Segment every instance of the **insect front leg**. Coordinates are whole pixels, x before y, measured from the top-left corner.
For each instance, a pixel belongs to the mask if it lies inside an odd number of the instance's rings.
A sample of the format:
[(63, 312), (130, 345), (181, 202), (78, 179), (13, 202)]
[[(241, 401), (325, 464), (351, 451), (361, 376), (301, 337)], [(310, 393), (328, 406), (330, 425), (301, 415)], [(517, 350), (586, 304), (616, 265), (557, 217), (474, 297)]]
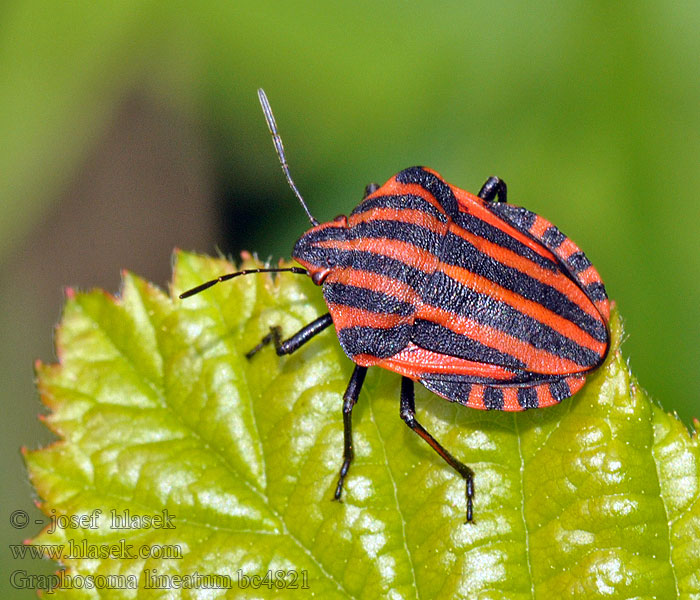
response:
[(402, 380), (400, 406), (400, 415), (403, 421), (415, 432), (422, 438), (455, 470), (466, 480), (466, 501), (467, 505), (466, 518), (466, 522), (471, 522), (473, 519), (473, 504), (474, 486), (473, 482), (474, 476), (474, 472), (468, 467), (455, 458), (446, 450), (442, 446), (415, 418), (414, 381), (407, 377), (403, 377)]
[(369, 183), (365, 188), (363, 196), (363, 200), (376, 191), (380, 188), (380, 185), (376, 183)]
[(494, 201), (498, 196), (498, 201), (503, 203), (507, 201), (507, 187), (505, 182), (498, 177), (492, 176), (483, 185), (478, 195), (481, 198), (488, 201)]
[(357, 401), (361, 389), (365, 379), (367, 367), (356, 365), (343, 397), (344, 450), (344, 460), (340, 470), (338, 481), (334, 496), (334, 500), (340, 500), (344, 481), (354, 456), (352, 436), (352, 410)]
[(283, 341), (280, 326), (275, 326), (270, 328), (270, 333), (263, 337), (260, 343), (244, 355), (250, 360), (254, 355), (271, 342), (273, 342), (278, 356), (280, 356), (293, 353), (312, 338), (323, 331), (332, 324), (332, 318), (329, 312), (318, 318), (287, 339)]

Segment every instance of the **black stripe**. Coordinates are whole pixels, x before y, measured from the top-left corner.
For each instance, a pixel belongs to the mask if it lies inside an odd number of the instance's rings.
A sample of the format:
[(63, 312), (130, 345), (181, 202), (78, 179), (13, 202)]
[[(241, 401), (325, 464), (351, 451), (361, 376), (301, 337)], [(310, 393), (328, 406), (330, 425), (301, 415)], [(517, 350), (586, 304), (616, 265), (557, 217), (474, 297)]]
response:
[(550, 249), (555, 249), (559, 247), (567, 238), (556, 226), (552, 225), (545, 230), (542, 239), (543, 243)]
[(475, 384), (496, 387), (513, 387), (519, 390), (524, 389), (531, 389), (535, 390), (536, 386), (549, 384), (560, 379), (551, 375), (547, 375), (520, 370), (512, 370), (512, 378), (485, 377), (466, 375), (461, 375), (441, 373), (426, 373), (421, 375), (421, 379), (441, 381), (452, 383), (466, 382), (470, 384)]
[(357, 239), (375, 239), (382, 238), (393, 239), (416, 246), (435, 255), (439, 249), (443, 236), (426, 227), (392, 220), (373, 219), (369, 222), (358, 224), (351, 228), (327, 228), (319, 230), (311, 230), (305, 233), (296, 243), (292, 253), (293, 257), (311, 264), (330, 268), (348, 266), (354, 266), (352, 262), (347, 262), (351, 257), (348, 251), (332, 248), (320, 248), (316, 244), (329, 240), (340, 241), (351, 241)]
[(431, 275), (413, 267), (400, 260), (367, 251), (361, 251), (351, 250), (343, 252), (342, 264), (350, 266), (355, 269), (379, 274), (403, 282), (410, 286), (420, 294), (425, 284)]
[(442, 235), (422, 226), (393, 220), (375, 219), (369, 222), (359, 223), (348, 230), (348, 239), (381, 238), (392, 239), (411, 244), (435, 254), (440, 246)]
[(511, 205), (504, 203), (497, 206), (488, 207), (499, 216), (512, 224), (521, 231), (528, 232), (534, 224), (536, 219), (537, 215), (531, 211), (522, 207)]
[(298, 242), (293, 249), (292, 256), (296, 259), (305, 261), (313, 265), (322, 266), (330, 268), (338, 266), (348, 266), (344, 263), (345, 252), (334, 248), (321, 248), (305, 244), (301, 244)]
[(442, 235), (422, 226), (393, 220), (375, 219), (368, 222), (359, 223), (350, 228), (342, 229), (342, 236), (336, 233), (336, 228), (324, 229), (317, 231), (310, 230), (297, 242), (297, 246), (303, 241), (305, 245), (311, 245), (328, 240), (346, 240), (383, 238), (392, 239), (408, 243), (429, 251), (435, 254), (439, 247)]
[(313, 244), (323, 241), (333, 240), (338, 241), (346, 240), (348, 228), (340, 227), (328, 227), (321, 229), (312, 229), (303, 234), (296, 242), (292, 251), (292, 256), (297, 259), (303, 260), (314, 265), (322, 265), (330, 268), (338, 264), (338, 251), (334, 249), (322, 249), (316, 248)]
[(592, 301), (602, 301), (608, 298), (603, 282), (596, 281), (587, 285), (584, 290)]
[(504, 265), (488, 255), (479, 251), (474, 245), (457, 235), (448, 232), (440, 259), (449, 264), (462, 267), (495, 283), (500, 286), (539, 304), (558, 315), (570, 321), (597, 340), (603, 342), (607, 341), (607, 330), (601, 322), (582, 310), (579, 306), (560, 291), (527, 275), (518, 269)]
[(413, 331), (411, 339), (416, 345), (429, 350), (452, 356), (464, 358), (473, 361), (491, 364), (495, 364), (515, 369), (521, 369), (526, 365), (515, 357), (485, 345), (465, 335), (458, 334), (437, 323), (420, 319), (415, 319), (413, 327)]
[(427, 171), (422, 167), (411, 167), (400, 172), (395, 177), (398, 182), (406, 184), (415, 184), (419, 185), (434, 197), (443, 208), (449, 217), (453, 218), (460, 212), (456, 198), (453, 193), (448, 184), (434, 174)]
[(432, 375), (420, 378), (420, 382), (429, 390), (452, 401), (466, 405), (471, 391), (471, 384), (463, 380), (448, 380), (437, 378), (433, 378)]
[(483, 398), (485, 407), (490, 410), (503, 410), (504, 400), (503, 389), (489, 386), (484, 388)]
[(400, 260), (367, 251), (349, 250), (340, 250), (332, 248), (324, 248), (312, 247), (304, 251), (303, 258), (316, 265), (332, 265), (336, 267), (351, 267), (357, 270), (366, 271), (379, 274), (404, 283), (410, 286), (420, 295), (426, 282), (431, 275), (411, 266)]
[[(551, 270), (558, 270), (559, 266), (556, 262), (545, 257), (536, 252), (503, 230), (496, 227), (471, 214), (461, 213), (453, 219), (457, 225), (477, 236), (514, 252), (519, 255), (524, 257), (542, 267)], [(500, 206), (501, 202), (492, 204)]]
[(585, 368), (592, 368), (600, 364), (602, 357), (597, 353), (576, 343), (543, 323), (520, 312), (508, 304), (479, 293), (451, 278), (438, 270), (426, 285), (423, 301), (427, 304), (461, 315), (467, 316), (482, 324), (492, 327), (531, 344), (535, 347), (572, 361)]
[(557, 381), (553, 382), (549, 385), (549, 389), (552, 396), (558, 403), (565, 399), (571, 396), (571, 391), (568, 383), (562, 379)]
[(517, 394), (517, 399), (520, 406), (525, 409), (538, 408), (539, 406), (539, 402), (536, 389), (533, 387), (523, 387), (518, 389)]
[(335, 282), (323, 284), (323, 292), (327, 303), (344, 305), (382, 314), (393, 314), (401, 316), (410, 316), (414, 314), (415, 308), (411, 303), (402, 301), (389, 295), (369, 289)]
[(410, 338), (411, 328), (410, 324), (403, 324), (391, 328), (349, 327), (341, 329), (338, 333), (338, 339), (343, 349), (350, 358), (358, 354), (366, 354), (381, 358), (392, 356), (405, 348)]
[(585, 270), (591, 266), (591, 262), (589, 260), (582, 251), (578, 251), (570, 256), (566, 261), (567, 265), (572, 269), (574, 273), (579, 273)]
[(343, 226), (338, 226), (336, 227), (325, 227), (321, 229), (312, 229), (308, 231), (301, 237), (297, 240), (297, 244), (303, 241), (306, 243), (316, 243), (321, 241), (334, 240), (343, 240), (347, 238), (347, 228)]
[(417, 210), (430, 215), (438, 219), (445, 224), (448, 220), (446, 215), (432, 204), (420, 196), (411, 194), (406, 194), (402, 195), (381, 195), (370, 198), (360, 203), (351, 213), (351, 215), (360, 214), (376, 208), (406, 209)]

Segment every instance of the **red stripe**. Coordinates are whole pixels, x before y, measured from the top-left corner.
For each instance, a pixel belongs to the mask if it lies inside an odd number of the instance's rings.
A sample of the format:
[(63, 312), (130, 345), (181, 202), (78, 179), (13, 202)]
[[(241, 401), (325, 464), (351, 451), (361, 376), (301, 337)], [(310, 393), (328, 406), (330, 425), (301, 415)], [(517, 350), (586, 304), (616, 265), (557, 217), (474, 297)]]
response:
[(375, 208), (358, 214), (352, 215), (349, 220), (350, 227), (362, 222), (369, 222), (375, 220), (392, 220), (424, 227), (429, 229), (438, 235), (443, 235), (447, 229), (447, 224), (427, 213), (419, 210), (413, 209)]
[(591, 266), (576, 275), (576, 277), (581, 283), (584, 286), (588, 285), (595, 282), (599, 282), (602, 283), (600, 276), (594, 266)]
[[(513, 378), (513, 372), (499, 366), (464, 359), (447, 355), (421, 348), (410, 342), (406, 348), (394, 356), (380, 360), (375, 364), (416, 380), (426, 373), (440, 373), (462, 375), (507, 381)], [(355, 356), (355, 360), (359, 357)]]
[(573, 254), (581, 251), (579, 247), (570, 239), (567, 237), (557, 249), (557, 254), (564, 262)]
[(572, 395), (579, 391), (583, 386), (586, 380), (586, 377), (569, 377), (565, 379), (565, 380), (569, 387)]
[(537, 395), (538, 401), (538, 408), (544, 408), (558, 403), (551, 394), (549, 387), (549, 383), (544, 385), (540, 385), (535, 387)]
[(369, 271), (359, 270), (347, 267), (348, 268), (338, 268), (331, 271), (326, 280), (329, 283), (335, 282), (380, 292), (396, 298), (401, 301), (411, 303), (415, 305), (420, 302), (420, 298), (418, 294), (410, 285), (392, 278), (376, 273)]
[(396, 181), (396, 176), (393, 176), (379, 191), (383, 195), (394, 195), (409, 194), (421, 197), (432, 205), (441, 213), (447, 215), (440, 203), (419, 184), (407, 184)]
[(546, 230), (551, 227), (551, 223), (545, 219), (538, 215), (537, 214), (535, 220), (529, 231), (533, 235), (538, 239), (541, 240)]
[(413, 318), (389, 313), (377, 313), (350, 306), (333, 304), (328, 304), (329, 311), (331, 312), (333, 323), (338, 333), (343, 329), (350, 327), (367, 327), (381, 329), (389, 329), (398, 325), (410, 323)]
[(326, 240), (315, 243), (315, 247), (326, 248), (332, 248), (347, 251), (353, 250), (370, 252), (398, 260), (410, 266), (430, 274), (434, 272), (437, 262), (436, 256), (428, 251), (406, 242), (388, 238), (363, 238), (352, 240)]
[(513, 386), (502, 388), (504, 405), (503, 403), (503, 410), (511, 412), (520, 411), (524, 410), (522, 406), (519, 403), (517, 398), (518, 388)]
[(466, 401), (466, 406), (477, 409), (482, 410), (486, 410), (486, 407), (484, 403), (484, 389), (485, 389), (483, 385), (473, 385), (470, 390), (469, 395)]

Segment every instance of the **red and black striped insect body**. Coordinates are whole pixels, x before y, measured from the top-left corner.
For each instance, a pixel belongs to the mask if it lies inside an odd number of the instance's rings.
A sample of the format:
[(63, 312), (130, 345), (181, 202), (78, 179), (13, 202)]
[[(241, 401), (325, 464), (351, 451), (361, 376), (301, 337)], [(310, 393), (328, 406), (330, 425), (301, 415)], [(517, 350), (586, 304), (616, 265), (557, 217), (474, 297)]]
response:
[(572, 395), (582, 386), (587, 373), (601, 364), (608, 349), (609, 304), (600, 276), (581, 251), (553, 225), (528, 210), (470, 194), (450, 185), (431, 169), (416, 167), (404, 170), (365, 198), (349, 215), (311, 228), (297, 243), (292, 254), (321, 286), (343, 350), (357, 365), (381, 366), (418, 381), (442, 397), (475, 408), (515, 411), (552, 405)]
[[(400, 415), (466, 482), (467, 521), (472, 521), (473, 471), (445, 450), (416, 419), (413, 386), (416, 380), (440, 396), (472, 408), (516, 411), (554, 405), (580, 390), (588, 374), (603, 363), (609, 348), (609, 303), (602, 280), (582, 251), (553, 225), (535, 213), (506, 203), (507, 187), (501, 179), (490, 177), (476, 196), (447, 183), (433, 170), (421, 167), (404, 169), (382, 186), (368, 185), (362, 202), (348, 215), (320, 225), (310, 214), (290, 177), (281, 141), (267, 100), (261, 89), (259, 95), (285, 175), (313, 225), (296, 243), (292, 255), (305, 269), (291, 268), (295, 272), (308, 274), (322, 289), (329, 311), (286, 340), (276, 327), (248, 354), (248, 359), (272, 341), (279, 355), (290, 354), (333, 323), (341, 346), (356, 366), (343, 399), (344, 458), (334, 496), (338, 500), (353, 457), (351, 415), (369, 366), (380, 366), (402, 375)], [(261, 270), (257, 269), (229, 274), (185, 292), (185, 297), (231, 277)]]

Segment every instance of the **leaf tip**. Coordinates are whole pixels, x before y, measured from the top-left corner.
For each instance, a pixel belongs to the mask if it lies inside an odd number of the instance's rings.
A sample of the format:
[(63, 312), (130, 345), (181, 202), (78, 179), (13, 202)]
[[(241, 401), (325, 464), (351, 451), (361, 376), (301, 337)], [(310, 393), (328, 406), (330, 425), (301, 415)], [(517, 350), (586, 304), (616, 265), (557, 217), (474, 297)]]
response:
[(74, 288), (70, 286), (66, 286), (64, 289), (64, 293), (66, 298), (70, 300), (74, 299), (76, 295), (76, 292)]

